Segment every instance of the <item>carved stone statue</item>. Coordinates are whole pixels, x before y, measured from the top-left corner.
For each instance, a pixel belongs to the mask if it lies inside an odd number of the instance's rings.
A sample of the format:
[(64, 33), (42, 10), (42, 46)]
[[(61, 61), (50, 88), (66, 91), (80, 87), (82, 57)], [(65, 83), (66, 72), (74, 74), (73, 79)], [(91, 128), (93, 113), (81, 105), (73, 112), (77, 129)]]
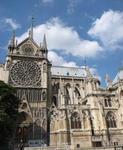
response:
[(92, 78), (92, 75), (89, 69), (90, 68), (86, 68), (87, 77), (90, 78)]
[(111, 82), (109, 78), (108, 74), (106, 74), (105, 80), (107, 88), (109, 88), (111, 86)]

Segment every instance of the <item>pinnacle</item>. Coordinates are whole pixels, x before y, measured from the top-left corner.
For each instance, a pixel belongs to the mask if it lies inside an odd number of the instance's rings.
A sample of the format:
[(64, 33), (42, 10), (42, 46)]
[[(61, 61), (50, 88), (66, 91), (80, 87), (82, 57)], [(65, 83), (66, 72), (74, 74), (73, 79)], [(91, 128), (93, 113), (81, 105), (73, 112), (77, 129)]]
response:
[(47, 50), (47, 46), (45, 34), (44, 33), (43, 45), (43, 49), (46, 50)]
[(14, 30), (9, 44), (9, 47), (14, 47), (15, 45), (15, 33)]

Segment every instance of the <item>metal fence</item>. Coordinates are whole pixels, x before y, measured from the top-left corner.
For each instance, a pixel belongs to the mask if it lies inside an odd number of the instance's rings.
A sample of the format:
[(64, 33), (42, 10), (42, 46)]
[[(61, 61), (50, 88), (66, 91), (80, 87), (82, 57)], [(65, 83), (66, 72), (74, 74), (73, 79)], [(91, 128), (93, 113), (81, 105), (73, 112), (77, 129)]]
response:
[(65, 146), (63, 147), (25, 147), (24, 150), (123, 150), (123, 146), (117, 146), (113, 147), (115, 146), (111, 147), (100, 147), (86, 148), (74, 148), (69, 146)]

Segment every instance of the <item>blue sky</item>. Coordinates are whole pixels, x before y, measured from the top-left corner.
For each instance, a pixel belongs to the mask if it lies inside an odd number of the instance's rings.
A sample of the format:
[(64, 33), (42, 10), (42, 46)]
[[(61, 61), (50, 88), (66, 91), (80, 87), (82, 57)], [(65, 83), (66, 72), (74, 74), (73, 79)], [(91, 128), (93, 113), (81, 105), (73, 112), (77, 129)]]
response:
[(39, 45), (43, 39), (43, 35), (46, 34), (47, 44), (49, 51), (49, 60), (52, 61), (53, 65), (74, 66), (84, 66), (84, 61), (86, 57), (86, 64), (91, 68), (91, 72), (97, 77), (99, 77), (103, 86), (105, 86), (105, 76), (107, 72), (112, 82), (119, 69), (122, 65), (123, 47), (123, 0), (20, 0), (1, 0), (0, 3), (0, 61), (4, 62), (7, 51), (7, 46), (10, 39), (13, 31), (15, 31), (16, 38), (18, 41), (18, 43), (28, 36), (28, 29), (29, 31), (32, 15), (34, 18), (34, 39)]

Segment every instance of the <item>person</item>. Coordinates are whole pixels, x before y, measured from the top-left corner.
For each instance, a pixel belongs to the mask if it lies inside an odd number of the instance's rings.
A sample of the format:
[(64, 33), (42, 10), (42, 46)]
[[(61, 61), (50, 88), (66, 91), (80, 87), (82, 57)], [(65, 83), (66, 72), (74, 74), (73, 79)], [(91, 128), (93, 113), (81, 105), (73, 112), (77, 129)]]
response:
[(18, 146), (20, 150), (23, 150), (24, 146), (23, 141), (21, 138), (20, 143)]

